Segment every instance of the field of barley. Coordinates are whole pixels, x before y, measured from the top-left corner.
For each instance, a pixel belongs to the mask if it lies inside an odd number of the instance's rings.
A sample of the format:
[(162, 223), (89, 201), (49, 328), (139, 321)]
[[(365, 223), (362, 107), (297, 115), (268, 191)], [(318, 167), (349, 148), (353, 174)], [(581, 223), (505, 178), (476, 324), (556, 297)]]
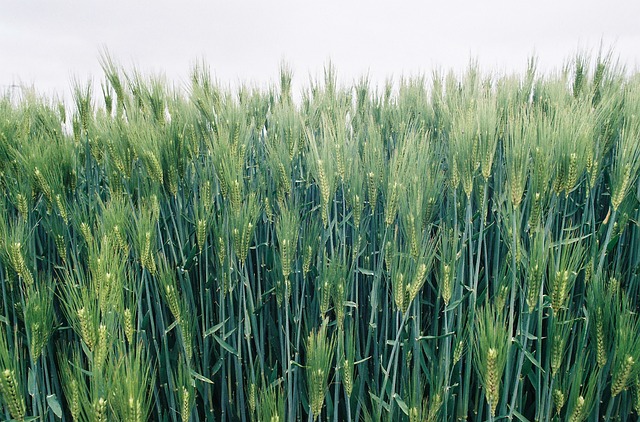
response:
[(101, 84), (76, 83), (72, 105), (32, 93), (0, 98), (0, 419), (20, 421), (350, 421), (633, 421), (640, 411), (640, 183), (640, 75), (618, 67), (610, 57), (577, 55), (554, 73), (539, 72), (533, 59), (525, 73), (510, 75), (488, 74), (472, 64), (463, 74), (439, 72), (375, 88), (365, 78), (342, 87), (332, 66), (294, 102), (291, 71), (285, 65), (273, 87), (228, 89), (214, 80), (205, 64), (194, 65), (188, 85), (178, 89), (164, 79), (123, 68), (105, 54)]

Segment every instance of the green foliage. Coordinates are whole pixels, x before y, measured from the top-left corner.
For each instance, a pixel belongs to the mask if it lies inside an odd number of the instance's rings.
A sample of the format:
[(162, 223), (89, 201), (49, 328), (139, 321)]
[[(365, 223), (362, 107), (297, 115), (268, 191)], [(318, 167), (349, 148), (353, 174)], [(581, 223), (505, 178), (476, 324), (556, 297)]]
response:
[(615, 66), (609, 54), (575, 56), (559, 73), (539, 76), (533, 59), (523, 75), (487, 75), (473, 62), (463, 74), (441, 73), (387, 83), (377, 92), (364, 77), (352, 87), (342, 87), (332, 66), (294, 102), (291, 71), (283, 64), (278, 85), (264, 90), (243, 86), (233, 93), (214, 80), (204, 63), (195, 64), (186, 90), (173, 89), (163, 78), (123, 70), (106, 52), (101, 59), (105, 79), (97, 87), (76, 82), (70, 107), (26, 93), (22, 99), (0, 98), (0, 355), (0, 413), (4, 419), (56, 421), (329, 420), (631, 420), (640, 407), (639, 274), (640, 77)]

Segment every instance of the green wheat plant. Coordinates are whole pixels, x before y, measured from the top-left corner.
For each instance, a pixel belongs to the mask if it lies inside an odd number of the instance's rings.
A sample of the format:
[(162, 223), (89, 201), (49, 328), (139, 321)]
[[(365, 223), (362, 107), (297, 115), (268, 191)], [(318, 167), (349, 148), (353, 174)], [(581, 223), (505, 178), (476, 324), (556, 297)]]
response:
[(506, 364), (507, 351), (510, 345), (510, 339), (506, 330), (505, 323), (501, 320), (499, 312), (489, 307), (479, 311), (476, 328), (477, 336), (474, 344), (477, 370), (480, 375), (486, 398), (491, 410), (491, 416), (495, 416), (500, 396), (500, 388), (502, 381), (502, 377)]
[(196, 62), (182, 88), (161, 76), (122, 67), (105, 50), (100, 57), (104, 77), (95, 83), (73, 81), (71, 102), (47, 98), (30, 89), (0, 97), (0, 419), (56, 421), (296, 421), (541, 420), (630, 421), (639, 418), (640, 211), (640, 76), (618, 65), (611, 51), (575, 54), (559, 70), (542, 73), (533, 57), (522, 74), (488, 73), (473, 61), (462, 73), (445, 69), (375, 85), (367, 76), (343, 85), (334, 65), (296, 94), (293, 71), (284, 63), (273, 85), (227, 87), (204, 62)]

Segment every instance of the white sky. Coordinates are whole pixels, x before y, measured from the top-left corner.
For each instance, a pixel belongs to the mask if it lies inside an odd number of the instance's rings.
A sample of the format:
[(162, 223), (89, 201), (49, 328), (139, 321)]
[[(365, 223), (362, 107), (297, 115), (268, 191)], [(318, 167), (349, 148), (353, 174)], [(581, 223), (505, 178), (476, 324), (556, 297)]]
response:
[(276, 81), (280, 62), (284, 59), (293, 69), (295, 87), (306, 86), (310, 76), (321, 76), (323, 67), (330, 59), (336, 67), (340, 80), (349, 83), (367, 73), (375, 84), (392, 76), (428, 74), (436, 68), (462, 70), (473, 57), (485, 71), (523, 71), (528, 57), (535, 53), (541, 70), (559, 69), (566, 60), (581, 49), (596, 54), (602, 41), (606, 49), (613, 47), (615, 55), (630, 69), (636, 69), (640, 63), (640, 0), (504, 1), (334, 1), (236, 1), (158, 1), (111, 0), (102, 2), (61, 0), (3, 0), (0, 9), (0, 93), (15, 84), (33, 86), (41, 93), (68, 96), (73, 77), (85, 81), (92, 77), (97, 84), (102, 78), (99, 62), (101, 49), (106, 47), (114, 59), (128, 69), (135, 67), (144, 72), (161, 73), (178, 85), (184, 84), (194, 61), (204, 59), (221, 83), (236, 85), (239, 81), (262, 84)]

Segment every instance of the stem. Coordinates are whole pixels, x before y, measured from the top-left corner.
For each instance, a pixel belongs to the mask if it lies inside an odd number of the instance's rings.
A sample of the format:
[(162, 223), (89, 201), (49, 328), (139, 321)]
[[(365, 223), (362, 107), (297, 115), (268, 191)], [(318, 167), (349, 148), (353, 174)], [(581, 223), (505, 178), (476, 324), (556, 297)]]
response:
[[(537, 336), (536, 358), (539, 363), (542, 363), (542, 353), (540, 345), (542, 341), (542, 337), (543, 315), (542, 309), (539, 309), (538, 313), (537, 324), (536, 330)], [(540, 420), (543, 401), (542, 390), (542, 371), (539, 370), (537, 380), (536, 399), (537, 407), (536, 416), (537, 420)], [(538, 303), (539, 308), (542, 302), (543, 296), (543, 290), (544, 289), (540, 288)]]
[(334, 421), (338, 421), (339, 396), (340, 376), (339, 378), (340, 372), (341, 350), (342, 336), (338, 335), (338, 342), (336, 355), (336, 359), (334, 391), (334, 401), (333, 405), (334, 417)]
[(553, 386), (555, 382), (555, 376), (552, 376), (551, 380), (547, 394), (546, 401), (545, 414), (546, 420), (550, 420), (551, 418), (553, 399)]
[(285, 332), (286, 344), (285, 344), (287, 384), (287, 406), (288, 420), (292, 422), (294, 420), (293, 409), (293, 399), (292, 395), (293, 389), (293, 382), (291, 362), (290, 337), (289, 318), (289, 301), (286, 301), (284, 305), (285, 311)]
[[(450, 340), (451, 336), (446, 336), (444, 343), (444, 365), (443, 372), (448, 375), (445, 380), (444, 392), (443, 396), (443, 401), (445, 405), (443, 407), (443, 420), (447, 420), (448, 416), (447, 395), (451, 385), (450, 379), (453, 374), (449, 375), (451, 341)], [(448, 334), (450, 327), (450, 322), (448, 318), (448, 314), (452, 311), (445, 309), (443, 313), (444, 315), (444, 334)]]
[[(376, 319), (378, 303), (378, 296), (380, 281), (382, 276), (384, 249), (386, 241), (387, 231), (385, 230), (380, 249), (378, 261), (377, 263), (372, 263), (372, 265), (377, 264), (377, 269), (374, 274), (372, 286), (369, 300), (371, 311), (370, 317), (367, 328), (367, 339), (363, 355), (368, 356), (373, 342), (373, 351), (372, 356), (377, 359), (378, 355), (377, 351), (378, 345), (377, 341), (374, 342), (374, 337), (376, 329)], [(356, 420), (358, 420), (359, 413), (361, 405), (365, 382), (360, 383), (358, 405), (356, 409)], [(373, 380), (377, 381), (378, 377), (379, 365), (375, 365)], [(373, 245), (375, 251), (375, 242)]]
[[(393, 399), (395, 396), (395, 389), (397, 376), (398, 360), (399, 353), (395, 353), (397, 354), (394, 357), (394, 362), (393, 367), (394, 365), (393, 374), (391, 387), (390, 402), (390, 414), (393, 415)], [(398, 319), (399, 315), (396, 315), (396, 327), (398, 324)]]
[[(512, 213), (511, 217), (512, 223), (512, 272), (511, 270), (512, 278), (510, 292), (509, 315), (509, 336), (513, 336), (513, 329), (515, 321), (515, 304), (517, 284), (517, 263), (516, 259), (517, 251), (517, 241), (516, 237), (517, 233), (518, 208), (514, 205), (512, 209)], [(512, 347), (507, 347), (507, 364), (506, 373), (510, 375), (512, 364)], [(507, 376), (505, 379), (505, 391), (510, 391), (510, 383), (511, 377)], [(507, 395), (503, 395), (501, 407), (503, 409), (506, 404)]]
[(603, 268), (608, 245), (610, 241), (617, 213), (617, 209), (614, 209), (611, 213), (610, 218), (608, 222), (609, 226), (607, 232), (604, 242), (601, 246), (601, 252), (597, 269), (596, 274), (597, 277), (601, 276)]
[(597, 420), (599, 417), (602, 391), (604, 387), (604, 381), (605, 369), (607, 369), (608, 363), (603, 370), (598, 371), (598, 375), (597, 390), (595, 404), (594, 414)]
[(530, 322), (531, 313), (527, 311), (526, 322), (524, 328), (524, 333), (521, 334), (522, 342), (522, 349), (519, 358), (517, 369), (515, 375), (515, 380), (510, 404), (509, 409), (509, 419), (511, 420), (513, 417), (513, 413), (515, 409), (515, 402), (518, 395), (519, 380), (525, 356), (525, 352), (527, 348), (528, 334)]
[[(467, 199), (465, 229), (463, 235), (463, 239), (468, 238), (469, 246), (468, 244), (469, 277), (472, 278), (471, 283), (471, 291), (469, 309), (469, 327), (473, 327), (475, 319), (475, 310), (477, 295), (477, 279), (473, 277), (472, 235), (472, 218), (471, 201), (469, 197)], [(464, 417), (468, 412), (469, 395), (473, 353), (470, 347), (466, 353), (465, 364), (465, 370), (463, 383), (464, 387), (463, 392), (461, 406), (459, 406), (459, 412), (458, 417)], [(461, 320), (463, 314), (461, 311), (458, 315), (458, 326), (463, 327)], [(448, 338), (447, 344), (449, 345), (451, 340)], [(460, 274), (464, 274), (464, 271), (460, 271)], [(448, 333), (449, 327), (446, 328)]]
[(613, 411), (614, 405), (616, 402), (616, 397), (611, 397), (609, 400), (609, 401), (604, 419), (604, 421), (609, 421), (611, 420), (611, 416)]
[[(407, 311), (403, 317), (401, 321), (400, 325), (397, 331), (395, 339), (389, 359), (386, 367), (385, 374), (380, 392), (379, 403), (377, 411), (378, 416), (382, 414), (382, 405), (384, 397), (384, 393), (389, 376), (390, 370), (392, 365), (394, 361), (394, 357), (398, 349), (399, 341), (402, 330), (408, 318), (409, 313)], [(390, 398), (393, 399), (393, 397)]]

